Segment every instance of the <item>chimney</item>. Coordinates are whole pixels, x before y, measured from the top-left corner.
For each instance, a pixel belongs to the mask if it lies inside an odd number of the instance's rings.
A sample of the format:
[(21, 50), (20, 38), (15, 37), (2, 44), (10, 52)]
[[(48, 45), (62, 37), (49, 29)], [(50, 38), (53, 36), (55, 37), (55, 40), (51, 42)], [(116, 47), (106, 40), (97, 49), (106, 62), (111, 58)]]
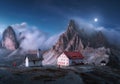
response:
[(41, 51), (41, 49), (38, 49), (37, 52), (37, 56), (38, 58), (42, 58)]

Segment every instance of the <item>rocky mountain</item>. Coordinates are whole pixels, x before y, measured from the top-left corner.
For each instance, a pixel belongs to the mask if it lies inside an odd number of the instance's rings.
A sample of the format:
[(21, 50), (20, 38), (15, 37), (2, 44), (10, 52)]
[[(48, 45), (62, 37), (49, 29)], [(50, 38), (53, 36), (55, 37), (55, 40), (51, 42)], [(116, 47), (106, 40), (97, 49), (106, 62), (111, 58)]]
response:
[(120, 49), (118, 48), (115, 47), (117, 46), (112, 46), (114, 45), (110, 46), (110, 52), (111, 50), (110, 57), (108, 65), (115, 68), (119, 68), (120, 70)]
[[(54, 48), (52, 48), (45, 53), (43, 55), (44, 59), (43, 64), (45, 65), (49, 64), (47, 65), (51, 64), (49, 65), (55, 65), (56, 63), (57, 57), (64, 51), (77, 51), (82, 52), (85, 48), (89, 46), (89, 47), (96, 48), (96, 49), (100, 47), (110, 48), (110, 51), (113, 53), (108, 55), (110, 55), (110, 63), (109, 63), (111, 66), (111, 63), (114, 65), (114, 64), (115, 63), (118, 62), (116, 63), (120, 63), (119, 59), (117, 58), (120, 58), (116, 52), (115, 54), (115, 49), (114, 51), (112, 46), (111, 48), (111, 46), (107, 40), (107, 39), (104, 34), (100, 31), (96, 31), (90, 35), (90, 34), (87, 33), (84, 29), (78, 28), (78, 27), (75, 22), (74, 20), (70, 20), (67, 30), (60, 36), (57, 42), (53, 47)], [(113, 64), (112, 62), (114, 62)]]
[(9, 27), (6, 29), (5, 28), (5, 32), (4, 30), (2, 37), (3, 35), (2, 40), (2, 47), (7, 48), (5, 49), (13, 50), (17, 49), (19, 45), (18, 46), (18, 41), (17, 41), (15, 32), (11, 26), (7, 26)]
[(82, 29), (78, 28), (77, 23), (76, 25), (74, 20), (71, 20), (69, 23), (68, 27), (65, 33), (63, 33), (60, 37), (58, 41), (54, 47), (55, 50), (62, 51), (66, 50), (67, 51), (80, 51), (87, 46), (94, 47), (92, 48), (104, 47), (102, 46), (108, 47), (109, 45), (109, 43), (106, 38), (104, 34), (100, 31), (96, 31), (90, 35), (86, 33), (88, 32), (84, 31), (84, 29)]
[(53, 48), (53, 50), (55, 50), (59, 52), (68, 51), (81, 51), (83, 49), (83, 45), (81, 41), (81, 38), (80, 38), (78, 30), (73, 20), (71, 20), (69, 24), (66, 32), (62, 34), (56, 44)]
[[(78, 24), (75, 24), (74, 20), (70, 20), (67, 30), (60, 36), (57, 42), (53, 47), (52, 49), (51, 49), (43, 55), (44, 57), (43, 65), (44, 64), (56, 64), (57, 57), (63, 52), (66, 51), (75, 51), (82, 52), (85, 47), (89, 45), (90, 46), (95, 47), (99, 47), (104, 45), (104, 40), (106, 40), (101, 33), (101, 32), (96, 33), (98, 32), (96, 32), (90, 36), (82, 29), (79, 29), (77, 25)], [(100, 43), (97, 43), (98, 42)], [(95, 44), (97, 45), (94, 45)]]
[(54, 48), (52, 48), (47, 52), (43, 55), (44, 59), (43, 63), (44, 65), (51, 64), (55, 65), (57, 60), (57, 57), (64, 51), (82, 51), (83, 47), (84, 47), (81, 41), (81, 40), (78, 30), (77, 26), (76, 26), (74, 21), (72, 20), (71, 20), (68, 26), (67, 31), (62, 34), (59, 38), (57, 42), (53, 47)]
[(89, 43), (90, 41), (90, 46), (95, 48), (102, 47), (102, 46), (109, 47), (109, 42), (108, 42), (106, 37), (105, 36), (102, 32), (103, 31), (97, 31), (99, 32), (94, 32), (96, 33), (92, 36), (91, 37), (89, 40), (90, 40)]

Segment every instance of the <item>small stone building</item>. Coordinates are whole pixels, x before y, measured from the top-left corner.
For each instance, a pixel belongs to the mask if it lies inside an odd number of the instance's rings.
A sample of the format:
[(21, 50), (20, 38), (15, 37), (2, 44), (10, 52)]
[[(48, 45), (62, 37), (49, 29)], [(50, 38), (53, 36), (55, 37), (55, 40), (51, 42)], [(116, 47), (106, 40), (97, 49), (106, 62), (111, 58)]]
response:
[(39, 49), (37, 50), (29, 50), (26, 55), (25, 60), (25, 67), (31, 67), (38, 66), (42, 66), (42, 61), (43, 59), (41, 54), (41, 50)]

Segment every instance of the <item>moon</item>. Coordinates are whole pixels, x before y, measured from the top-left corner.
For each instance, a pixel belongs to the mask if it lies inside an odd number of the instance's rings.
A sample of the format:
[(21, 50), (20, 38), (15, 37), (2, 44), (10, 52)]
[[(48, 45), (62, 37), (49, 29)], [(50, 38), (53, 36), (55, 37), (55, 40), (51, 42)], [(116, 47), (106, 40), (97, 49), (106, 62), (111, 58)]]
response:
[(94, 22), (98, 22), (98, 18), (94, 18)]

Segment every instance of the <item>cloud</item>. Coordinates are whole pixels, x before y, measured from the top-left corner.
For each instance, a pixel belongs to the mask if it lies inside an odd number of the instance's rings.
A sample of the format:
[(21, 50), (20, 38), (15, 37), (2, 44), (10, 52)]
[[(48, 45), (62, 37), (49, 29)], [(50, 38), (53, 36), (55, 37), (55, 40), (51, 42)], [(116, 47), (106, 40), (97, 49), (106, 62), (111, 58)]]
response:
[(44, 45), (45, 45), (45, 48), (49, 47), (50, 48), (56, 43), (59, 37), (63, 32), (58, 33), (60, 34), (56, 34), (52, 36), (47, 39)]
[(17, 32), (21, 32), (26, 30), (28, 27), (27, 23), (25, 22), (20, 23), (22, 24), (15, 24), (11, 25)]
[[(19, 39), (22, 39), (21, 43), (20, 42), (20, 47), (26, 50), (30, 50), (31, 49), (32, 50), (40, 48), (41, 49), (48, 49), (52, 47), (55, 43), (59, 37), (59, 35), (62, 33), (54, 35), (49, 37), (47, 34), (41, 31), (40, 30), (40, 29), (34, 26), (29, 26), (25, 21), (24, 23), (12, 25), (13, 28), (14, 26), (15, 31), (19, 31), (17, 33), (17, 35), (20, 31), (21, 33), (19, 37)], [(23, 39), (21, 38), (25, 38)]]
[(23, 32), (22, 33), (21, 39), (23, 37), (25, 37), (22, 41), (20, 45), (21, 48), (22, 46), (22, 48), (27, 50), (32, 49), (44, 48), (43, 47), (43, 45), (42, 45), (46, 39), (46, 37), (43, 33), (36, 29), (37, 30), (32, 29), (31, 30), (27, 30)]
[(1, 35), (7, 26), (6, 25), (0, 24), (0, 33)]
[(108, 39), (109, 42), (116, 45), (120, 46), (120, 38), (119, 40), (120, 36), (120, 31), (117, 31), (113, 29), (107, 30), (108, 29), (104, 29), (103, 33), (105, 34)]
[(6, 25), (0, 24), (0, 39), (1, 41), (2, 37), (3, 32), (7, 26)]
[[(111, 44), (120, 45), (120, 38), (119, 40), (120, 36), (120, 31), (114, 30), (117, 28), (107, 28), (103, 26), (98, 26), (88, 22), (80, 18), (77, 17), (73, 18), (78, 24), (80, 29), (81, 28), (82, 29), (83, 27), (85, 31), (89, 34), (90, 34), (96, 31), (102, 31), (105, 36), (106, 36), (108, 40)], [(120, 28), (119, 27), (119, 29), (120, 29)]]

